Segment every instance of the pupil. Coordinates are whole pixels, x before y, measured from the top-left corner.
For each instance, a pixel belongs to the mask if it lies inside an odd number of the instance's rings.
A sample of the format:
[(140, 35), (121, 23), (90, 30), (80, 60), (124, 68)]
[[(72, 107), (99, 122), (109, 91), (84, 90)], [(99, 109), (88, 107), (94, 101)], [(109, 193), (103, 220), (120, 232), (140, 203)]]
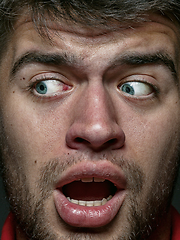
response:
[(43, 92), (45, 88), (42, 84), (40, 87), (41, 92), (42, 90)]
[(128, 93), (132, 92), (131, 91), (130, 87), (126, 87), (126, 92)]

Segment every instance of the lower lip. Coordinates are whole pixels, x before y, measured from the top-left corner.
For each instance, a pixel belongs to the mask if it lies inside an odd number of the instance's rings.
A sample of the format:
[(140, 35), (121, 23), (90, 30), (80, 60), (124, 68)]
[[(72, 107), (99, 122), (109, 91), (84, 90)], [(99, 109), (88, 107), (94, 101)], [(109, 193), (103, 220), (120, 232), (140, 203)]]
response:
[(58, 213), (63, 220), (68, 224), (75, 227), (85, 227), (92, 228), (101, 227), (106, 225), (112, 221), (118, 212), (125, 198), (125, 190), (119, 191), (115, 194), (113, 198), (104, 205), (102, 206), (90, 207), (82, 206), (72, 203), (63, 195), (61, 191), (57, 189), (56, 191), (55, 189), (54, 199), (55, 205)]

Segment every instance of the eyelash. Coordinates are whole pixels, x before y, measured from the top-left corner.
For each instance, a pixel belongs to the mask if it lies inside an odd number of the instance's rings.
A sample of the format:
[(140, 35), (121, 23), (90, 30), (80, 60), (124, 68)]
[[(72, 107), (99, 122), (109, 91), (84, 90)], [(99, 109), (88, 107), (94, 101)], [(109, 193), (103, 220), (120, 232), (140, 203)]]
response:
[(29, 88), (33, 88), (33, 86), (34, 86), (38, 83), (42, 81), (54, 80), (59, 81), (61, 80), (53, 76), (51, 77), (41, 76), (43, 77), (39, 77), (35, 78), (35, 80), (31, 83), (29, 84)]
[(117, 85), (120, 86), (128, 82), (136, 82), (143, 83), (149, 85), (152, 89), (153, 87), (154, 91), (158, 91), (158, 87), (150, 82), (143, 78), (142, 79), (138, 78), (131, 78), (133, 79), (129, 78), (127, 78), (124, 80), (123, 78), (122, 82)]

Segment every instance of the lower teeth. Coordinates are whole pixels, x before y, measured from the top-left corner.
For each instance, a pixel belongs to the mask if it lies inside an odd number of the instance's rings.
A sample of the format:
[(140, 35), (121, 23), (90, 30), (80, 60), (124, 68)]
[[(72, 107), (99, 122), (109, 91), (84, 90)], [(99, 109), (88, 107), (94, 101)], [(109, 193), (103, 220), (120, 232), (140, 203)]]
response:
[(67, 198), (70, 202), (78, 205), (91, 207), (94, 206), (101, 206), (105, 205), (108, 201), (112, 199), (112, 195), (110, 195), (107, 199), (105, 198), (101, 199), (103, 200), (93, 201), (86, 201), (78, 200), (70, 199), (70, 197), (67, 197)]

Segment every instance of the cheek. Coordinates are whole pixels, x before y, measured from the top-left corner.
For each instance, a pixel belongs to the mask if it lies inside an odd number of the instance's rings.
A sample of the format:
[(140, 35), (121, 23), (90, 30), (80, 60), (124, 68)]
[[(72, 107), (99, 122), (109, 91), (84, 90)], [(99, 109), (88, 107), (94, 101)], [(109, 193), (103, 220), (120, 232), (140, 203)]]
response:
[(37, 173), (38, 169), (52, 158), (58, 157), (63, 154), (65, 146), (65, 142), (66, 128), (61, 126), (65, 126), (65, 119), (58, 119), (51, 113), (44, 114), (40, 114), (35, 110), (31, 109), (31, 110), (24, 106), (18, 109), (14, 106), (12, 109), (4, 108), (3, 117), (3, 123), (2, 123), (4, 127), (3, 134), (5, 138), (5, 145), (9, 146), (9, 151), (13, 152), (15, 156), (14, 156), (13, 160), (10, 156), (9, 161), (12, 161), (15, 168), (24, 168), (24, 172), (25, 170), (29, 176), (33, 175), (36, 179), (38, 175)]
[(126, 153), (128, 154), (128, 158), (134, 160), (140, 166), (147, 177), (153, 178), (153, 174), (155, 176), (158, 169), (158, 172), (161, 165), (165, 168), (172, 159), (175, 161), (178, 154), (177, 150), (179, 145), (179, 119), (178, 115), (172, 113), (168, 114), (168, 116), (166, 112), (162, 113), (160, 117), (155, 116), (151, 116), (146, 117), (145, 115), (140, 119), (134, 119), (131, 123), (131, 127), (126, 135)]

